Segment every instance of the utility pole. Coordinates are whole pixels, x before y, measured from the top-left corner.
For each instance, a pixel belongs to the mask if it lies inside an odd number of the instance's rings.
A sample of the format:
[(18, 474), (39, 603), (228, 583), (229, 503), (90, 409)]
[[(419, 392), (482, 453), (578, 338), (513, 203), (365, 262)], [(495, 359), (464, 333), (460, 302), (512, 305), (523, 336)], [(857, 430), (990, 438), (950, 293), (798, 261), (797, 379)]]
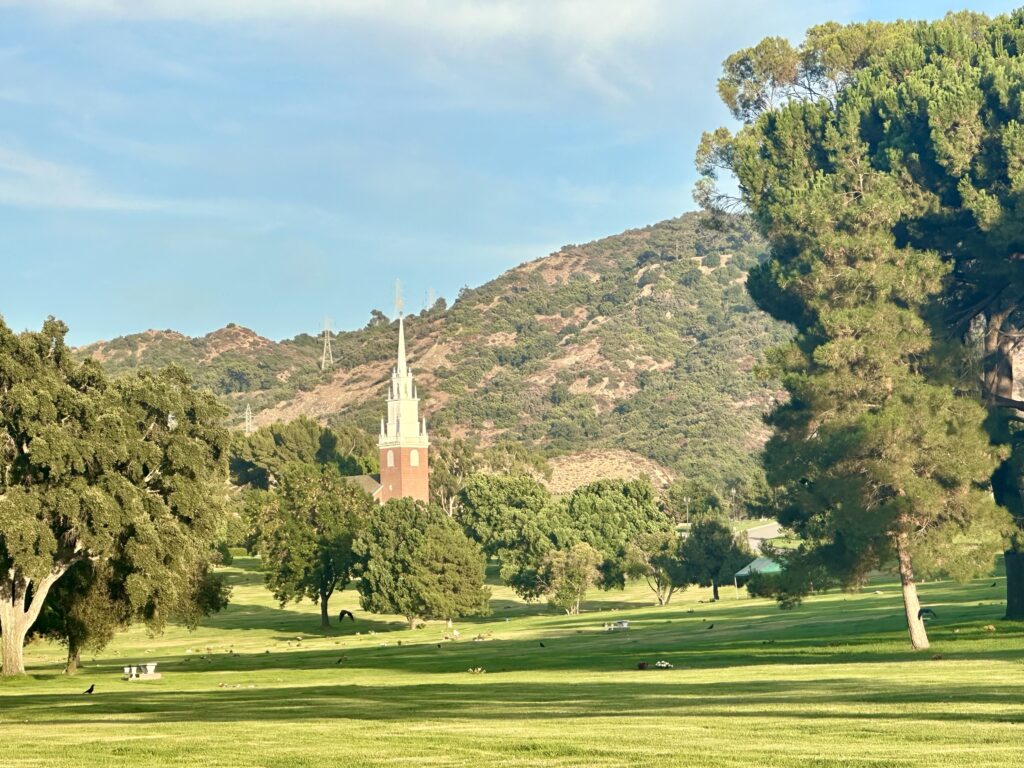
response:
[(323, 348), (321, 361), (320, 365), (322, 372), (333, 366), (333, 354), (331, 344), (331, 338), (330, 319), (325, 316), (323, 330)]

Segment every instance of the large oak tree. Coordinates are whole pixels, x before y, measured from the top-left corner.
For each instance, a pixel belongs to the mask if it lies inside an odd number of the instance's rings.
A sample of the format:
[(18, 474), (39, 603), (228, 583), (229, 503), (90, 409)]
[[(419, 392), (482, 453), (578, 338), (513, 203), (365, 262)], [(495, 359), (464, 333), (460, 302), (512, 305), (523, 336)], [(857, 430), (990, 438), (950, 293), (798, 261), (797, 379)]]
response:
[(14, 333), (0, 320), (0, 627), (4, 676), (23, 674), (23, 643), (53, 587), (77, 562), (115, 563), (130, 612), (159, 627), (194, 587), (194, 576), (208, 560), (218, 529), (226, 475), (227, 432), (223, 426), (225, 412), (210, 393), (195, 391), (182, 371), (142, 372), (108, 381), (95, 361), (76, 362), (65, 342), (66, 326), (51, 317), (39, 332)]

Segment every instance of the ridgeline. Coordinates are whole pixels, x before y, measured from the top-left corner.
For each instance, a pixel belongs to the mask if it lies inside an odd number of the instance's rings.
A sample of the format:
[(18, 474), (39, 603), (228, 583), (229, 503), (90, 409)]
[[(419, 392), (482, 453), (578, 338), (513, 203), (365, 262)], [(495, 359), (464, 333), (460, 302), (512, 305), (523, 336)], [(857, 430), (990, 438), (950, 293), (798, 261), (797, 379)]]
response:
[[(599, 449), (627, 450), (656, 462), (674, 476), (699, 477), (720, 485), (744, 484), (758, 474), (758, 451), (768, 433), (760, 418), (777, 394), (773, 384), (757, 380), (753, 368), (765, 349), (785, 340), (790, 331), (755, 308), (745, 290), (746, 271), (763, 257), (765, 245), (742, 218), (715, 228), (705, 215), (694, 213), (582, 245), (567, 245), (556, 253), (516, 267), (476, 289), (464, 289), (450, 308), (442, 301), (406, 320), (411, 361), (430, 426), (487, 443), (510, 438), (551, 454), (572, 454)], [(87, 345), (78, 354), (95, 356), (113, 374), (139, 366), (180, 365), (227, 401), (239, 426), (246, 406), (251, 405), (257, 425), (308, 415), (330, 425), (355, 424), (375, 435), (394, 351), (395, 324), (377, 311), (366, 327), (333, 335), (334, 368), (320, 372), (321, 338), (305, 334), (277, 343), (234, 324), (197, 339), (171, 331), (151, 331)]]

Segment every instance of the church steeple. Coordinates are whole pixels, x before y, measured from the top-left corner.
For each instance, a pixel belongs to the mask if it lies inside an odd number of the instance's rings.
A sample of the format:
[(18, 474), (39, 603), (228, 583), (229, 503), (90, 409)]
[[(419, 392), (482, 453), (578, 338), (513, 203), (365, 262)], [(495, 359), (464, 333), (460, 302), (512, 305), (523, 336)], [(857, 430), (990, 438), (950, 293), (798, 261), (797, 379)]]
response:
[(387, 400), (387, 417), (382, 419), (379, 440), (382, 491), (380, 498), (382, 502), (392, 498), (410, 497), (426, 502), (429, 496), (427, 449), (429, 442), (425, 418), (420, 419), (418, 394), (407, 360), (404, 322), (399, 301), (399, 310), (397, 364), (393, 367)]

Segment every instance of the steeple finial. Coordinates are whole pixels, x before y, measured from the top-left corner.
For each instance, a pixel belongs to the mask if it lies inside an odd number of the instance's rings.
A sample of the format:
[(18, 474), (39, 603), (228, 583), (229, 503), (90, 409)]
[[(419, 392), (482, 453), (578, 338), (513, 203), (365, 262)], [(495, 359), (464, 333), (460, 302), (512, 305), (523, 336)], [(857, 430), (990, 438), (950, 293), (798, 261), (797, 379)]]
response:
[(399, 379), (399, 387), (402, 387), (402, 379), (407, 373), (406, 348), (404, 330), (404, 320), (400, 314), (399, 319), (399, 331), (397, 361), (397, 372)]
[(400, 280), (396, 279), (395, 284), (395, 312), (400, 318), (403, 316), (404, 304), (404, 300), (402, 296), (402, 288)]

